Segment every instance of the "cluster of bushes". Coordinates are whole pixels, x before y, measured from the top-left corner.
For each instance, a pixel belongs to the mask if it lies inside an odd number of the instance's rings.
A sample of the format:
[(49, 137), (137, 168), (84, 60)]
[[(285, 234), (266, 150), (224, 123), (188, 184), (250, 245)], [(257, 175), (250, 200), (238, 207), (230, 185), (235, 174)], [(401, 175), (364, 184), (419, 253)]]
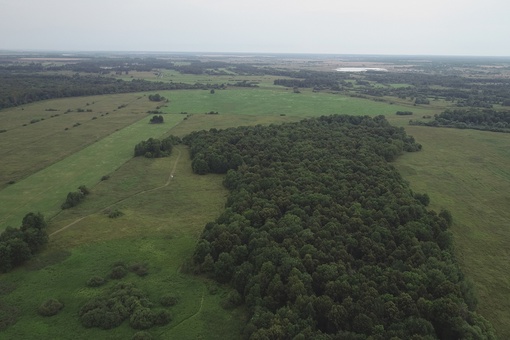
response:
[(73, 207), (79, 204), (90, 192), (86, 186), (83, 185), (78, 188), (78, 190), (73, 192), (69, 192), (66, 198), (66, 201), (61, 205), (61, 209), (68, 209)]
[[(156, 326), (161, 326), (167, 324), (171, 321), (171, 315), (169, 311), (163, 308), (158, 308), (154, 309), (154, 303), (149, 300), (146, 294), (142, 290), (138, 289), (131, 283), (120, 282), (111, 287), (103, 296), (90, 300), (80, 309), (79, 314), (80, 320), (83, 326), (88, 327), (95, 327), (103, 329), (110, 329), (118, 326), (128, 319), (131, 327), (135, 329), (146, 329)], [(141, 263), (135, 263), (129, 266), (120, 261), (113, 264), (112, 269), (108, 276), (111, 279), (118, 280), (124, 278), (129, 271), (134, 273), (139, 276), (145, 276), (149, 273), (147, 264)], [(159, 300), (162, 307), (169, 307), (174, 305), (179, 301), (175, 296), (165, 295)], [(103, 285), (108, 281), (100, 276), (93, 276), (86, 283), (88, 287), (98, 287)]]
[(162, 96), (158, 93), (153, 95), (152, 94), (148, 96), (149, 100), (152, 101), (156, 102), (165, 101), (166, 99), (166, 98)]
[(165, 157), (170, 155), (174, 144), (180, 144), (180, 137), (170, 136), (161, 140), (153, 138), (149, 138), (147, 141), (142, 141), (136, 145), (134, 149), (134, 156), (144, 156), (148, 158), (158, 158)]
[[(425, 194), (414, 194), (390, 162), (404, 151), (420, 150), (419, 145), (400, 128), (393, 127), (382, 117), (329, 116), (276, 126), (260, 126), (192, 133), (184, 139), (189, 144), (193, 162), (208, 159), (211, 154), (224, 158), (227, 170), (224, 184), (230, 191), (225, 210), (215, 221), (207, 224), (196, 247), (193, 260), (197, 270), (233, 287), (236, 291), (224, 302), (225, 308), (243, 302), (247, 305), (248, 321), (244, 332), (245, 338), (260, 339), (342, 339), (439, 338), (443, 339), (478, 338), (495, 339), (491, 325), (475, 312), (476, 298), (454, 259), (452, 236), (448, 229), (452, 222), (451, 214), (444, 210), (438, 214), (425, 208), (430, 198)], [(242, 165), (228, 169), (228, 162), (235, 154), (241, 158)]]
[(413, 112), (409, 111), (398, 111), (397, 110), (396, 115), (413, 115)]
[(57, 314), (61, 311), (64, 306), (65, 305), (58, 300), (53, 298), (47, 300), (40, 305), (38, 309), (38, 314), (46, 317), (53, 316)]
[(48, 241), (48, 235), (46, 231), (46, 223), (42, 214), (38, 213), (29, 213), (23, 218), (21, 228), (7, 227), (0, 235), (0, 272), (7, 272), (17, 266), (21, 265), (42, 248)]
[(164, 119), (162, 115), (156, 115), (152, 117), (151, 116), (150, 123), (153, 124), (160, 124), (164, 122)]
[(171, 313), (165, 309), (152, 309), (153, 304), (142, 290), (138, 289), (131, 283), (123, 283), (121, 282), (112, 287), (104, 296), (90, 300), (80, 309), (79, 314), (80, 320), (83, 326), (88, 328), (95, 327), (103, 329), (109, 329), (117, 327), (122, 324), (125, 320), (129, 320), (130, 326), (135, 329), (147, 329), (156, 326), (160, 326), (168, 324), (171, 320)]

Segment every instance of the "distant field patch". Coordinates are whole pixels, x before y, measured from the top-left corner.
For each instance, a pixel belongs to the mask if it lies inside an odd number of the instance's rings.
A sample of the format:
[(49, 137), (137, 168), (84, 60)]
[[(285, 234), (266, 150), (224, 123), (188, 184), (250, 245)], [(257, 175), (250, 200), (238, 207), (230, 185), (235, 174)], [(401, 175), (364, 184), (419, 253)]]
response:
[[(310, 90), (303, 89), (298, 95), (292, 91), (282, 88), (273, 90), (261, 89), (237, 89), (217, 90), (214, 95), (206, 91), (182, 91), (164, 92), (164, 96), (171, 101), (165, 111), (173, 113), (185, 112), (194, 114), (216, 111), (220, 114), (241, 114), (265, 116), (276, 116), (280, 115), (300, 117), (304, 118), (314, 116), (337, 114), (372, 115), (394, 115), (396, 111), (408, 111), (411, 106), (407, 105), (391, 104), (384, 102), (379, 102), (358, 98), (326, 93), (314, 93)], [(429, 108), (419, 108), (412, 109), (417, 112), (428, 112)]]
[(6, 132), (0, 134), (0, 158), (2, 162), (0, 169), (0, 189), (6, 186), (9, 181), (18, 181), (74, 153), (114, 132), (127, 126), (145, 117), (148, 110), (153, 110), (158, 104), (148, 100), (145, 93), (136, 93), (59, 99), (44, 101), (0, 111), (0, 130), (4, 129)]

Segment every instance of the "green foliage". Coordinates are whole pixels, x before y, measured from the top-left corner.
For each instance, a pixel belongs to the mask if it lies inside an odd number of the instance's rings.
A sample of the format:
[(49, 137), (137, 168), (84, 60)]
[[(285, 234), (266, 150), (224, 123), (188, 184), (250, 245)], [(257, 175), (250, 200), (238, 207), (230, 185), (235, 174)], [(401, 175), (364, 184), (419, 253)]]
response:
[(180, 139), (174, 136), (170, 136), (161, 140), (157, 139), (151, 138), (145, 141), (142, 141), (136, 145), (134, 149), (134, 156), (144, 156), (148, 158), (158, 158), (170, 156), (173, 146), (180, 143)]
[(154, 324), (155, 316), (153, 312), (148, 308), (138, 307), (131, 315), (129, 321), (130, 326), (135, 329), (146, 329), (151, 328)]
[(124, 278), (127, 275), (128, 271), (125, 266), (121, 265), (118, 265), (113, 267), (109, 275), (110, 278), (112, 279), (116, 279), (116, 280)]
[[(443, 213), (438, 215), (425, 209), (428, 196), (414, 194), (389, 162), (405, 151), (420, 150), (414, 140), (401, 129), (390, 126), (383, 117), (332, 116), (306, 120), (299, 123), (265, 127), (260, 126), (192, 133), (183, 140), (189, 145), (192, 158), (206, 160), (211, 171), (228, 170), (224, 183), (231, 192), (224, 211), (216, 221), (206, 225), (193, 257), (197, 269), (235, 288), (239, 296), (232, 296), (233, 301), (245, 300), (251, 315), (244, 335), (253, 338), (292, 338), (299, 335), (309, 338), (339, 334), (347, 338), (364, 338), (378, 333), (380, 338), (410, 338), (417, 336), (427, 338), (462, 338), (474, 336), (473, 329), (482, 329), (482, 325), (464, 312), (466, 287), (461, 291), (463, 276), (454, 260), (448, 217)], [(236, 155), (244, 161), (237, 168), (228, 164)], [(488, 338), (494, 338), (491, 330), (479, 333)]]
[(149, 340), (153, 339), (153, 338), (149, 332), (143, 331), (138, 331), (140, 332), (136, 332), (131, 339), (134, 340)]
[(162, 115), (155, 115), (151, 117), (150, 122), (152, 124), (160, 124), (164, 122), (164, 119)]
[(147, 299), (145, 293), (138, 289), (133, 284), (119, 283), (110, 289), (107, 295), (99, 298), (95, 298), (86, 303), (79, 311), (79, 315), (83, 326), (88, 327), (97, 327), (103, 329), (109, 329), (117, 327), (125, 320), (131, 317), (138, 309), (148, 309), (150, 303)]
[(64, 306), (61, 302), (56, 299), (51, 298), (42, 303), (38, 308), (38, 314), (46, 317), (53, 316), (57, 314), (61, 311)]
[(7, 227), (0, 235), (0, 272), (7, 272), (15, 267), (24, 263), (40, 250), (48, 241), (48, 235), (46, 231), (46, 223), (41, 213), (28, 213), (23, 219), (21, 227), (17, 228)]
[(148, 265), (145, 263), (133, 263), (129, 268), (129, 270), (137, 275), (142, 277), (148, 275)]
[(148, 96), (149, 100), (151, 101), (158, 102), (166, 100), (165, 97), (162, 96), (158, 93), (153, 95), (152, 94)]
[(447, 110), (439, 114), (434, 116), (434, 120), (426, 122), (420, 121), (410, 121), (410, 125), (420, 125), (436, 127), (447, 127), (463, 129), (469, 129), (484, 130), (496, 132), (510, 132), (510, 111), (497, 111), (490, 109), (486, 109), (482, 110), (478, 109), (473, 109), (467, 110), (458, 109), (456, 110)]
[(86, 285), (89, 287), (98, 287), (103, 285), (107, 282), (106, 279), (100, 276), (94, 276), (87, 280), (87, 281)]
[(68, 209), (73, 207), (79, 204), (90, 192), (88, 188), (84, 185), (81, 185), (78, 189), (78, 191), (73, 192), (69, 192), (66, 198), (66, 201), (61, 205), (61, 209)]
[(169, 307), (173, 306), (177, 304), (179, 300), (178, 297), (171, 295), (163, 295), (160, 299), (160, 304), (165, 307)]
[(123, 216), (124, 214), (123, 212), (117, 209), (115, 209), (109, 212), (108, 213), (108, 217), (111, 218), (117, 218)]

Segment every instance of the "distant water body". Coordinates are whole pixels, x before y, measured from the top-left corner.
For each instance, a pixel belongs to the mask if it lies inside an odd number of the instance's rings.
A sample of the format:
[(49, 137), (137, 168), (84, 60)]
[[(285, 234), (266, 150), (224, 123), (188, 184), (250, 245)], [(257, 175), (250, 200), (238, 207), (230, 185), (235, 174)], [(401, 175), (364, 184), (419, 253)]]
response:
[(341, 68), (337, 68), (336, 71), (341, 72), (357, 72), (376, 71), (380, 71), (385, 72), (389, 70), (382, 68), (378, 68), (360, 67), (343, 67)]

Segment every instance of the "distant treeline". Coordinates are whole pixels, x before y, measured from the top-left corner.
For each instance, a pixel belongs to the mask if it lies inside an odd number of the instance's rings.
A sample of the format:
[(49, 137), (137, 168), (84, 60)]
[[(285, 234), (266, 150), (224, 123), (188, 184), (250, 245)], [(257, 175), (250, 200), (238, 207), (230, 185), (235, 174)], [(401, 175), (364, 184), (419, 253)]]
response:
[[(295, 79), (276, 79), (273, 84), (289, 87), (312, 88), (318, 90), (327, 89), (335, 91), (344, 91), (377, 97), (390, 96), (404, 98), (416, 99), (416, 104), (428, 104), (428, 98), (440, 98), (454, 102), (457, 107), (470, 107), (491, 108), (496, 104), (510, 106), (510, 80), (506, 79), (480, 78), (473, 78), (415, 73), (395, 72), (380, 73), (376, 72), (368, 72), (353, 78), (347, 73), (343, 73), (308, 71), (288, 72), (287, 76)], [(395, 84), (408, 84), (409, 86), (396, 87), (388, 86), (374, 86), (374, 84), (386, 85)]]
[(451, 233), (447, 230), (453, 221), (449, 211), (434, 212), (426, 209), (429, 200), (427, 194), (414, 194), (390, 162), (403, 152), (419, 150), (421, 146), (401, 128), (392, 127), (383, 117), (328, 116), (279, 126), (259, 126), (195, 132), (182, 139), (189, 145), (195, 173), (228, 172), (223, 183), (230, 191), (225, 210), (215, 221), (207, 224), (197, 245), (193, 258), (196, 270), (231, 286), (236, 290), (227, 297), (227, 305), (234, 306), (245, 302), (249, 314), (243, 337), (253, 339), (419, 339), (444, 339), (495, 338), (490, 324), (475, 312), (476, 301), (455, 260)]
[(438, 115), (435, 115), (433, 120), (428, 122), (410, 120), (409, 125), (420, 125), (438, 127), (449, 127), (463, 129), (469, 129), (484, 130), (498, 132), (510, 132), (510, 111), (497, 111), (488, 109), (482, 110), (470, 109), (472, 110), (448, 110)]
[(111, 78), (99, 76), (82, 76), (76, 75), (72, 76), (56, 75), (26, 74), (4, 74), (0, 73), (0, 109), (31, 103), (36, 101), (57, 98), (122, 93), (163, 90), (192, 89), (208, 89), (213, 87), (209, 85), (199, 84), (191, 84), (147, 81), (138, 79), (127, 81)]

